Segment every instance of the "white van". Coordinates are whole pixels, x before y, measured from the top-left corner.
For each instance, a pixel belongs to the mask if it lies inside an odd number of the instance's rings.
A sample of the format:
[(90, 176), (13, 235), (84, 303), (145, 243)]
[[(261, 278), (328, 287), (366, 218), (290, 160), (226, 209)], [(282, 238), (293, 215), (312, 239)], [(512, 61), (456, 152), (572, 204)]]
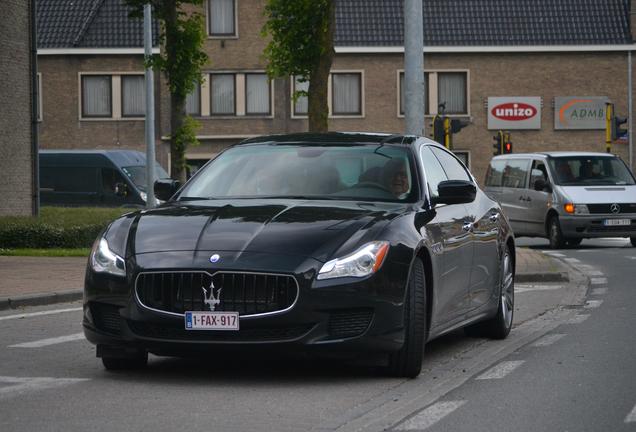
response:
[(485, 179), (485, 192), (492, 198), (500, 202), (516, 236), (547, 237), (552, 248), (561, 248), (567, 245), (576, 247), (584, 238), (607, 237), (630, 237), (632, 245), (636, 246), (636, 180), (626, 164), (615, 155), (604, 153), (572, 152), (546, 152), (542, 153), (512, 154), (497, 156), (492, 159)]

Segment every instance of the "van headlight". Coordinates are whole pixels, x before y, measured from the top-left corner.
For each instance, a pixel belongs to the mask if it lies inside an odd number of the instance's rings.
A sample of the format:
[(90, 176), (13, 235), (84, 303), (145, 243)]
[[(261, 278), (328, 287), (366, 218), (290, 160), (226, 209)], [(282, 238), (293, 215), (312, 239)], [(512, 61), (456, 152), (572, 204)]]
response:
[(583, 204), (575, 204), (574, 209), (574, 214), (577, 215), (588, 215), (590, 214), (587, 205)]
[(126, 273), (125, 263), (124, 259), (110, 250), (108, 243), (105, 238), (100, 238), (94, 245), (90, 257), (90, 263), (92, 268), (95, 272), (112, 274), (113, 275), (125, 277)]
[(319, 280), (343, 277), (363, 277), (371, 274), (377, 272), (382, 265), (389, 248), (389, 243), (386, 241), (375, 241), (366, 244), (352, 253), (343, 257), (331, 260), (324, 264), (320, 270), (317, 279)]
[(147, 202), (147, 193), (142, 191), (139, 192), (140, 196), (144, 202)]

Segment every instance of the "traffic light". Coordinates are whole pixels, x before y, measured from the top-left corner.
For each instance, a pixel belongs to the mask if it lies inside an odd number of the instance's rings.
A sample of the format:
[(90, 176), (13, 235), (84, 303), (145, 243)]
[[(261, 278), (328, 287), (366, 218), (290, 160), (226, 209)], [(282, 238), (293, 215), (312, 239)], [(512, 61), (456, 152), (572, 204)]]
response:
[(510, 137), (510, 133), (506, 131), (503, 135), (503, 153), (505, 154), (509, 154), (513, 153), (513, 146)]
[(621, 127), (622, 125), (627, 123), (627, 117), (619, 117), (614, 115), (612, 120), (611, 129), (611, 138), (613, 142), (627, 135), (628, 130)]
[(433, 118), (432, 127), (433, 132), (432, 136), (435, 141), (441, 144), (444, 144), (444, 120), (441, 116), (437, 115)]
[(628, 119), (625, 117), (620, 117), (616, 115), (614, 105), (615, 104), (607, 102), (606, 105), (606, 151), (611, 154), (611, 143), (617, 140), (626, 136), (629, 130), (622, 128), (622, 125), (626, 124)]
[(497, 131), (496, 135), (493, 136), (494, 143), (493, 144), (493, 154), (494, 156), (503, 154), (504, 152), (503, 145), (504, 139), (504, 135), (502, 131), (500, 130), (501, 131)]
[(460, 130), (469, 125), (470, 122), (468, 120), (452, 119), (451, 122), (451, 133), (458, 133)]

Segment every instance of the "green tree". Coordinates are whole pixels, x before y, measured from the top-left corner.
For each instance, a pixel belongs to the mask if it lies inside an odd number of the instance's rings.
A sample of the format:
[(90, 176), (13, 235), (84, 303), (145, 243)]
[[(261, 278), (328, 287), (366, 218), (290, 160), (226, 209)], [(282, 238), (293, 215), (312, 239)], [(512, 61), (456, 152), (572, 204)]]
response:
[(146, 3), (151, 3), (153, 10), (153, 16), (159, 19), (162, 25), (160, 36), (162, 47), (161, 53), (146, 59), (146, 63), (163, 72), (166, 76), (170, 93), (171, 167), (173, 178), (184, 181), (186, 176), (185, 169), (185, 152), (188, 146), (198, 144), (195, 132), (198, 125), (191, 117), (187, 116), (185, 107), (187, 95), (193, 91), (196, 84), (201, 82), (201, 69), (208, 62), (208, 57), (202, 49), (205, 36), (204, 18), (200, 12), (186, 12), (182, 9), (183, 5), (201, 6), (204, 0), (124, 0), (132, 8), (131, 17), (143, 17), (143, 8)]
[(267, 20), (262, 31), (263, 35), (271, 37), (264, 53), (268, 61), (267, 72), (271, 79), (292, 76), (299, 77), (301, 81), (309, 81), (308, 92), (296, 92), (294, 99), (302, 95), (308, 96), (309, 132), (323, 132), (328, 130), (328, 80), (334, 54), (335, 0), (268, 0), (265, 9)]

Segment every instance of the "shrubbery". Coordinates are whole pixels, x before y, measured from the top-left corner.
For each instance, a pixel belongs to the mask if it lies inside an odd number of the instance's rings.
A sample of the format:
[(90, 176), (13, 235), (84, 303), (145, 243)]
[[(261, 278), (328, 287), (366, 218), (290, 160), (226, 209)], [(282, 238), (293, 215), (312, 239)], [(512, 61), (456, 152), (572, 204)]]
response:
[(27, 217), (0, 217), (0, 248), (10, 249), (21, 248), (84, 248), (91, 247), (98, 234), (113, 220), (131, 209), (114, 208), (77, 208), (43, 207), (39, 218)]

